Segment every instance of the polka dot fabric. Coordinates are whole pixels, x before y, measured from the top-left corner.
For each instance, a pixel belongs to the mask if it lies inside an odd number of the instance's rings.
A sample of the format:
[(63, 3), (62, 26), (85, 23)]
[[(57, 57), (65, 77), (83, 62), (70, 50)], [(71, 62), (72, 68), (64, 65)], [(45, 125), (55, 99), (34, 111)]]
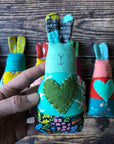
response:
[(18, 36), (17, 41), (15, 37), (11, 36), (8, 38), (8, 43), (10, 52), (13, 53), (22, 53), (23, 54), (25, 47), (26, 40), (24, 36)]
[(0, 86), (8, 82), (23, 71), (24, 69), (25, 71), (25, 57), (23, 53), (25, 48), (26, 40), (24, 36), (18, 36), (17, 41), (15, 37), (11, 36), (8, 39), (8, 43), (10, 52), (8, 56), (6, 61), (6, 65), (5, 70), (0, 83)]

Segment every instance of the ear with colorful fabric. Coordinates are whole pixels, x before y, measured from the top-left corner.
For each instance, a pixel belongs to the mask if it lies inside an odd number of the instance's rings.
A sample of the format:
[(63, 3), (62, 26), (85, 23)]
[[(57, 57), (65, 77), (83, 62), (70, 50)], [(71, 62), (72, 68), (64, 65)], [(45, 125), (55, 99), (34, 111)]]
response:
[(90, 87), (89, 105), (88, 112), (89, 115), (103, 117), (114, 117), (114, 86), (112, 78), (112, 72), (110, 62), (108, 59), (108, 48), (106, 44), (104, 43), (100, 43), (102, 44), (96, 44), (94, 45), (94, 49), (96, 57), (94, 68), (93, 76), (92, 81)]
[[(38, 65), (44, 62), (45, 62), (46, 57), (48, 49), (48, 43), (46, 42), (44, 42), (42, 46), (42, 44), (37, 44), (36, 47), (37, 57), (35, 66), (36, 65)], [(43, 76), (39, 78), (33, 82), (30, 86), (31, 87), (35, 86), (36, 85), (40, 85), (42, 81), (44, 76)]]
[[(38, 93), (40, 96), (40, 102), (37, 106), (36, 121), (36, 127), (35, 125), (36, 130), (46, 133), (56, 133), (54, 132), (63, 133), (76, 133), (82, 130), (83, 124), (84, 119), (83, 118), (84, 109), (83, 102), (83, 97), (81, 92), (81, 88), (78, 82), (77, 76), (76, 65), (75, 50), (70, 42), (68, 42), (69, 40), (64, 43), (60, 43), (60, 35), (57, 35), (61, 28), (59, 28), (55, 30), (55, 26), (59, 25), (54, 23), (55, 22), (58, 22), (58, 16), (59, 17), (56, 13), (51, 13), (53, 14), (49, 14), (46, 18), (46, 24), (48, 40), (49, 40), (48, 47), (48, 51), (45, 64), (45, 74), (42, 82), (40, 86), (39, 85)], [(49, 26), (47, 21), (49, 18), (50, 23), (51, 22), (52, 21)], [(53, 20), (53, 18), (57, 18), (57, 19)], [(53, 26), (53, 22), (54, 24), (54, 28)], [(70, 17), (72, 17), (71, 14)], [(66, 17), (67, 18), (70, 16)]]
[(46, 29), (47, 33), (48, 41), (52, 43), (57, 43), (61, 40), (59, 40), (60, 26), (60, 19), (58, 14), (56, 13), (50, 13), (50, 15), (49, 13), (45, 19), (46, 25)]
[(62, 22), (60, 28), (60, 42), (62, 43), (66, 43), (70, 42), (71, 37), (72, 33), (73, 24), (74, 20), (72, 16), (69, 14), (65, 16), (64, 16), (62, 20)]
[(6, 61), (6, 65), (4, 73), (2, 77), (0, 85), (2, 85), (6, 83), (12, 79), (24, 70), (25, 70), (25, 57), (23, 53), (25, 48), (26, 40), (24, 36), (20, 36), (17, 38), (17, 42), (16, 39), (16, 38), (12, 36), (8, 38), (8, 43), (10, 52), (8, 56)]

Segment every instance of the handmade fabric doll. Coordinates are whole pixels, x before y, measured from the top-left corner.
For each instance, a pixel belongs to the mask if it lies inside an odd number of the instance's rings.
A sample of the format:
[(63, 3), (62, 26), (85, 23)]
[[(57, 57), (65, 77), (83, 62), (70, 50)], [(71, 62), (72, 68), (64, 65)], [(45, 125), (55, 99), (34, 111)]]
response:
[(10, 52), (7, 58), (5, 70), (0, 83), (0, 86), (6, 83), (12, 79), (24, 70), (25, 70), (25, 57), (23, 53), (25, 48), (26, 40), (24, 36), (18, 36), (17, 40), (16, 42), (16, 38), (12, 36), (10, 37), (8, 37), (8, 43)]
[[(36, 45), (37, 57), (35, 66), (36, 65), (38, 65), (44, 62), (46, 58), (48, 47), (48, 43), (46, 42), (44, 42), (42, 46), (40, 43)], [(30, 86), (31, 87), (35, 86), (36, 85), (40, 85), (43, 79), (43, 76), (39, 78), (33, 82)]]
[[(56, 13), (52, 13), (46, 16), (46, 24), (48, 40), (49, 40), (48, 47), (48, 51), (46, 59), (45, 73), (44, 78), (38, 90), (38, 94), (40, 95), (40, 101), (38, 105), (37, 104), (36, 124), (35, 129), (45, 133), (53, 133), (57, 132), (64, 133), (76, 133), (82, 130), (83, 124), (83, 115), (84, 111), (83, 100), (83, 96), (81, 92), (81, 87), (78, 82), (76, 67), (76, 64), (75, 51), (72, 44), (70, 42), (71, 33), (73, 21), (73, 17), (71, 15), (67, 15), (63, 18), (62, 22), (62, 28), (63, 29), (59, 28), (60, 22), (59, 17)], [(70, 27), (66, 31), (70, 30), (70, 32), (68, 32), (67, 39), (63, 32), (59, 32), (65, 30), (64, 26), (63, 25)], [(70, 26), (69, 25), (69, 23), (72, 23)], [(59, 37), (59, 33), (61, 34)]]
[(112, 78), (112, 72), (110, 62), (108, 59), (108, 48), (106, 44), (104, 43), (100, 43), (102, 44), (96, 44), (94, 45), (94, 49), (96, 57), (96, 59), (94, 69), (93, 76), (90, 88), (89, 106), (88, 110), (88, 114), (93, 116), (108, 117), (113, 117), (114, 115), (114, 86)]

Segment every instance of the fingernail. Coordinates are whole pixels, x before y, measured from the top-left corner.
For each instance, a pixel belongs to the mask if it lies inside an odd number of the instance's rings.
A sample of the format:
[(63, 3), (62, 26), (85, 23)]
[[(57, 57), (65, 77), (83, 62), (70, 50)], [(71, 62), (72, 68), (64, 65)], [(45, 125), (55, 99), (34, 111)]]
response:
[(39, 97), (38, 93), (34, 93), (29, 95), (28, 94), (27, 98), (29, 102), (31, 102), (38, 103), (39, 99)]

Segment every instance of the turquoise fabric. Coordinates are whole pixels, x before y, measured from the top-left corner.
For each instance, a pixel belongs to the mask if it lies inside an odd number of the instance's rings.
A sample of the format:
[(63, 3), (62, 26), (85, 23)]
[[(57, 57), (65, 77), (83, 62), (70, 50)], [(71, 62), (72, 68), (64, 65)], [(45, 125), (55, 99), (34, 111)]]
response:
[(7, 58), (5, 70), (5, 72), (8, 71), (21, 71), (25, 70), (25, 58), (24, 54), (18, 53), (10, 53)]
[(0, 86), (2, 86), (2, 78), (0, 81)]
[(73, 19), (72, 15), (68, 14), (69, 15), (64, 16), (62, 20), (62, 23), (66, 23), (70, 21), (73, 21)]
[(108, 100), (106, 103), (104, 100), (100, 99), (89, 98), (89, 102), (88, 115), (104, 117), (114, 117), (114, 100)]
[(75, 51), (73, 47), (70, 43), (65, 44), (63, 43), (49, 43), (48, 47), (48, 51), (47, 55), (46, 62), (45, 72), (48, 73), (55, 73), (57, 72), (76, 74), (76, 66)]
[(105, 83), (100, 80), (96, 80), (94, 83), (94, 87), (97, 93), (103, 98), (106, 103), (111, 96), (113, 94), (114, 88), (113, 80), (109, 80)]
[(50, 115), (55, 116), (72, 116), (80, 113), (83, 112), (83, 98), (81, 90), (81, 86), (78, 92), (77, 96), (70, 108), (67, 112), (67, 113), (63, 115), (56, 110), (48, 101), (43, 93), (43, 90), (42, 89), (45, 79), (50, 78), (54, 80), (60, 85), (61, 85), (66, 78), (70, 76), (71, 77), (75, 78), (77, 81), (77, 76), (76, 74), (64, 73), (46, 73), (42, 82), (39, 88), (38, 92), (40, 96), (40, 101), (37, 107), (38, 109), (41, 113)]
[(50, 43), (58, 43), (59, 41), (59, 30), (55, 30), (47, 33), (48, 39)]
[(40, 96), (40, 101), (37, 107), (40, 112), (44, 114), (48, 114), (54, 116), (72, 116), (83, 112), (83, 98), (81, 90), (81, 86), (78, 87), (80, 87), (77, 95), (78, 95), (76, 99), (74, 101), (67, 113), (66, 113), (63, 115), (56, 110), (48, 101), (43, 93), (43, 84), (45, 80), (45, 79), (49, 78), (54, 80), (60, 85), (62, 84), (64, 80), (68, 77), (72, 77), (76, 79), (77, 81), (76, 63), (75, 54), (74, 49), (70, 43), (69, 44), (59, 43), (49, 43), (48, 51), (46, 61), (45, 71), (45, 75), (43, 80), (39, 88), (38, 92)]
[(102, 44), (94, 44), (94, 51), (97, 59), (102, 60), (107, 60), (108, 58), (108, 46), (104, 43), (100, 43)]

